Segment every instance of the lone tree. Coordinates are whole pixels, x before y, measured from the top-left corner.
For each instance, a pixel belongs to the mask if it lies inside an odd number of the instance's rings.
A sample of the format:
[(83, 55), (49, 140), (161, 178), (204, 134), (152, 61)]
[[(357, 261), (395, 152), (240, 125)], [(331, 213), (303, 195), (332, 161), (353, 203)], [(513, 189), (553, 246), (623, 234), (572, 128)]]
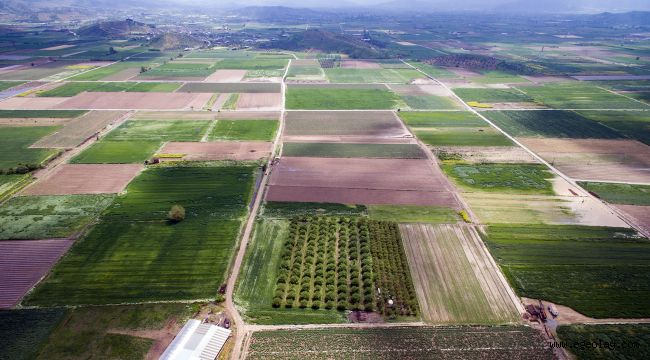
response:
[(185, 208), (179, 205), (173, 205), (168, 213), (168, 220), (174, 223), (180, 222), (181, 221), (185, 219)]

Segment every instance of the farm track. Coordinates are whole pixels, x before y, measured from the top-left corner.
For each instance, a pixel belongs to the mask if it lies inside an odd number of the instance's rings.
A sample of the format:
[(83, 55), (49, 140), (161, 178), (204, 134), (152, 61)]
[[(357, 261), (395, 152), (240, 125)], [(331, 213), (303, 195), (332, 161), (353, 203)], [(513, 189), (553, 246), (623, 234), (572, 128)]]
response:
[(252, 207), (249, 212), (248, 216), (233, 264), (232, 263), (227, 281), (225, 297), (225, 309), (235, 325), (234, 342), (230, 358), (236, 360), (245, 358), (246, 354), (242, 349), (245, 340), (250, 338), (250, 331), (244, 321), (234, 303), (233, 298), (235, 288), (237, 280), (250, 239), (255, 222), (256, 217), (263, 199), (273, 160), (279, 145), (281, 146), (282, 133), (286, 114), (285, 108), (286, 102), (286, 79), (292, 60), (290, 59), (286, 67), (281, 84), (282, 102), (279, 128), (273, 142), (271, 154), (268, 159), (266, 166), (266, 171), (264, 171)]
[[(418, 69), (404, 61), (402, 62), (417, 70), (429, 78), (435, 81), (452, 93), (456, 100), (461, 102), (467, 110), (478, 116), (513, 142), (525, 150), (541, 163), (548, 167), (555, 174), (566, 181), (573, 186), (586, 193), (586, 196), (596, 201), (600, 201), (600, 200), (584, 189), (572, 178), (566, 175), (529, 148), (512, 136), (506, 132), (479, 112), (470, 106), (463, 100), (450, 88), (442, 82)], [(631, 228), (633, 228), (646, 237), (650, 237), (650, 234), (644, 229), (640, 229), (631, 221), (620, 213), (615, 210), (612, 206), (607, 203), (603, 202), (607, 208), (613, 212), (624, 222)]]

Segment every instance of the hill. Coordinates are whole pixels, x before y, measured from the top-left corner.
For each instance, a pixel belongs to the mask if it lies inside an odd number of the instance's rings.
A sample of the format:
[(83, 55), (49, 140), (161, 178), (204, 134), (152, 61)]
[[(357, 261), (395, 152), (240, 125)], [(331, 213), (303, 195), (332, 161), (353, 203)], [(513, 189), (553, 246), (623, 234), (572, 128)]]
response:
[(206, 44), (203, 41), (196, 38), (191, 35), (185, 34), (165, 33), (153, 39), (150, 45), (153, 48), (161, 50), (181, 50), (187, 48), (191, 48), (200, 47)]
[(290, 35), (288, 38), (270, 42), (267, 46), (270, 48), (275, 48), (294, 51), (300, 51), (313, 49), (323, 51), (321, 52), (343, 53), (348, 55), (353, 58), (381, 58), (386, 57), (385, 51), (352, 36), (315, 29), (313, 29)]
[(155, 33), (156, 30), (154, 26), (149, 25), (130, 19), (124, 20), (100, 22), (80, 28), (77, 33), (82, 36), (111, 38), (118, 37), (122, 37), (132, 35), (142, 35)]

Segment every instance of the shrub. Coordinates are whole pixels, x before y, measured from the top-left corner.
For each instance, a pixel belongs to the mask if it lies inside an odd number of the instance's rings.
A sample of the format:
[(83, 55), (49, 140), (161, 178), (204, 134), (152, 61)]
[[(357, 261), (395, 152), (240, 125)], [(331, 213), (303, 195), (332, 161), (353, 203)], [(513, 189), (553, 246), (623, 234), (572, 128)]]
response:
[(185, 218), (185, 208), (179, 205), (173, 205), (168, 213), (168, 220), (174, 223), (176, 223), (184, 220)]
[(275, 297), (273, 300), (272, 305), (273, 308), (279, 308), (281, 304), (281, 299), (279, 297)]

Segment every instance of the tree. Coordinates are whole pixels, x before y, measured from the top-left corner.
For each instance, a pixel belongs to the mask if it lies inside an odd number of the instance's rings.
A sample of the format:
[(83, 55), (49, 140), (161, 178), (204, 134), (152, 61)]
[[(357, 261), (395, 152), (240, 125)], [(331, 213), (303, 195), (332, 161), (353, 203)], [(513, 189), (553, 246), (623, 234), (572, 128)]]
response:
[(185, 208), (179, 205), (173, 205), (170, 210), (168, 214), (168, 220), (175, 223), (179, 222), (185, 219)]
[(115, 48), (111, 46), (109, 49), (109, 54), (115, 54), (118, 52), (114, 49)]

